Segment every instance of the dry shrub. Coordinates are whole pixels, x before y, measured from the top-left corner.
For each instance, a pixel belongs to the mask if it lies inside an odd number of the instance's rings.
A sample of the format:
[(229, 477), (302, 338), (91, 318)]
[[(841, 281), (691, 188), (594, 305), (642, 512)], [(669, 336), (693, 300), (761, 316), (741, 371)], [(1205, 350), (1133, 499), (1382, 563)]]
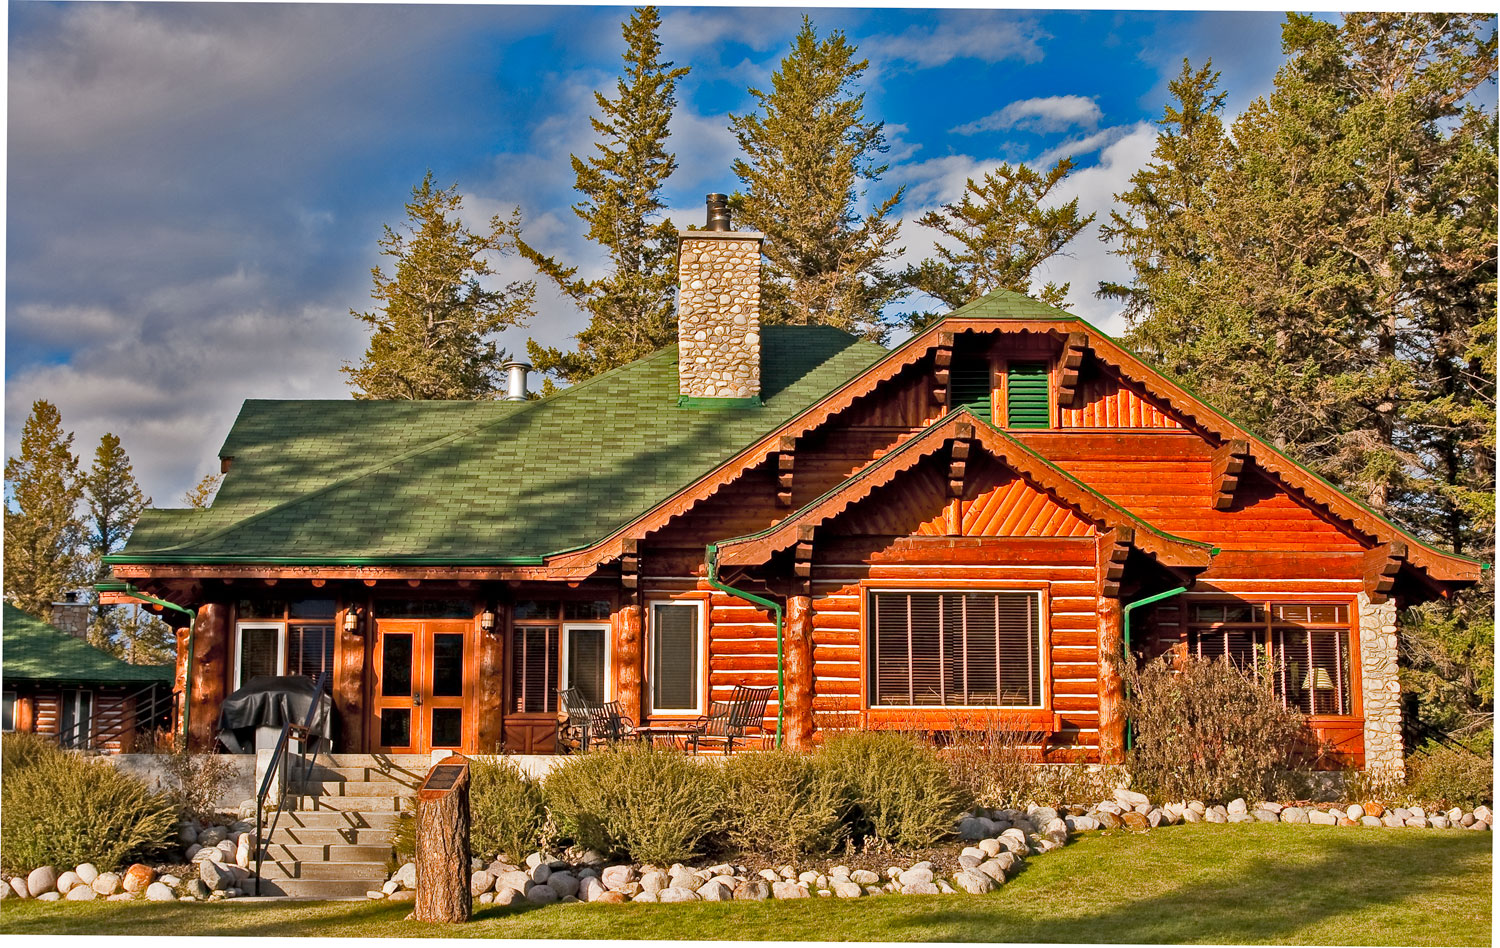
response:
[(1414, 803), (1469, 809), (1493, 801), (1493, 757), (1460, 747), (1429, 744), (1412, 754), (1406, 759), (1407, 779), (1404, 795)]
[(219, 809), (218, 803), (234, 778), (236, 770), (223, 756), (212, 754), (192, 754), (181, 748), (163, 756), (163, 769), (169, 780), (169, 795), (177, 807), (182, 818), (204, 822), (212, 821)]
[(504, 853), (513, 860), (520, 860), (540, 846), (545, 817), (541, 783), (524, 772), (512, 761), (505, 759), (471, 758), (470, 763), (471, 848), (476, 855)]
[(1135, 746), (1128, 758), (1135, 788), (1161, 800), (1198, 799), (1212, 803), (1237, 798), (1276, 799), (1282, 795), (1297, 745), (1305, 738), (1306, 720), (1300, 712), (1284, 707), (1271, 690), (1268, 675), (1257, 678), (1225, 661), (1188, 657), (1175, 661), (1170, 654), (1137, 667), (1133, 661), (1124, 662), (1131, 688), (1124, 710), (1134, 724)]
[(690, 758), (675, 749), (660, 749), (648, 744), (617, 744), (568, 759), (549, 774), (542, 787), (548, 808), (562, 836), (607, 855), (619, 854), (640, 862), (665, 865), (689, 859), (700, 852), (718, 820), (717, 776), (703, 768), (713, 765)]
[(8, 870), (24, 871), (41, 865), (72, 866), (89, 861), (102, 870), (113, 870), (132, 856), (144, 856), (164, 849), (173, 838), (177, 807), (168, 795), (151, 793), (143, 782), (98, 759), (68, 752), (41, 756), (17, 772), (6, 772), (0, 794), (0, 819), (4, 819), (0, 860)]
[[(1087, 763), (1087, 749), (1078, 746), (1070, 753), (1058, 747), (1051, 751), (1052, 763), (1043, 762), (1038, 733), (1020, 728), (988, 715), (954, 716), (942, 755), (957, 783), (966, 789), (976, 804), (989, 808), (1024, 808), (1028, 803), (1055, 804), (1090, 802), (1107, 798), (1123, 781), (1117, 769)], [(1058, 756), (1073, 758), (1065, 762), (1055, 762)]]
[(816, 754), (845, 789), (851, 808), (851, 825), (855, 836), (867, 840), (873, 838), (904, 847), (927, 847), (953, 834), (957, 817), (970, 805), (971, 799), (965, 788), (956, 782), (934, 747), (907, 734), (884, 731), (853, 731), (830, 736)]
[(821, 759), (785, 750), (740, 753), (725, 758), (720, 773), (724, 808), (718, 825), (730, 846), (739, 851), (763, 854), (785, 861), (832, 852), (848, 836), (848, 827), (841, 821), (848, 808), (842, 783)]

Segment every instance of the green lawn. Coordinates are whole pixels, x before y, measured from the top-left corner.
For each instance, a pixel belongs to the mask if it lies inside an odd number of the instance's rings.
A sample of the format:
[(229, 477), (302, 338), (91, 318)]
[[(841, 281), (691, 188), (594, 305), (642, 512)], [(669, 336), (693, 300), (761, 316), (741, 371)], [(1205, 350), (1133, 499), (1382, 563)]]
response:
[(1376, 945), (1487, 945), (1491, 943), (1491, 833), (1246, 824), (1232, 828), (1208, 825), (1162, 828), (1147, 834), (1087, 834), (1060, 851), (1032, 859), (1026, 869), (991, 896), (880, 897), (876, 899), (670, 905), (572, 905), (479, 911), (473, 924), (440, 929), (402, 920), (410, 905), (375, 902), (260, 904), (23, 903), (8, 899), (0, 908), (0, 932), (24, 934), (334, 936), (390, 937), (446, 935), (472, 937), (790, 940), (1365, 944)]

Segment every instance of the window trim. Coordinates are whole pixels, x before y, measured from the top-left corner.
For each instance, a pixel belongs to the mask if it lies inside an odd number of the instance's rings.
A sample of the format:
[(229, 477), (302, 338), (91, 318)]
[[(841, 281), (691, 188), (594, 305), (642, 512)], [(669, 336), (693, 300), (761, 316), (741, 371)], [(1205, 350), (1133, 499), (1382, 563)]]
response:
[(287, 623), (283, 620), (245, 620), (236, 622), (233, 649), (235, 691), (244, 686), (242, 642), (243, 631), (247, 629), (261, 629), (274, 628), (277, 632), (277, 676), (286, 675), (287, 647)]
[(571, 632), (576, 629), (598, 630), (602, 632), (604, 644), (603, 689), (604, 701), (614, 700), (611, 624), (608, 620), (574, 620), (562, 623), (561, 638), (559, 645), (559, 681), (561, 688), (565, 690), (572, 687), (572, 676), (570, 646)]
[[(679, 598), (665, 597), (648, 599), (646, 604), (648, 629), (645, 660), (648, 715), (652, 716), (677, 717), (698, 716), (703, 714), (709, 677), (707, 646), (707, 620), (706, 597)], [(657, 628), (656, 608), (663, 605), (676, 606), (689, 606), (695, 609), (697, 621), (695, 650), (697, 654), (698, 670), (695, 692), (696, 706), (689, 708), (660, 708), (655, 705), (655, 681), (651, 671), (654, 667)]]
[[(949, 712), (999, 714), (1019, 717), (1044, 716), (1050, 718), (1053, 713), (1053, 668), (1051, 632), (1050, 583), (1043, 581), (1021, 581), (956, 585), (954, 580), (901, 580), (894, 584), (889, 580), (863, 580), (858, 583), (860, 620), (860, 706), (866, 712), (878, 715), (887, 712), (945, 713)], [(871, 703), (874, 683), (870, 671), (871, 642), (873, 627), (871, 610), (872, 594), (881, 593), (1023, 593), (1036, 595), (1038, 603), (1038, 620), (1040, 705), (889, 705)]]

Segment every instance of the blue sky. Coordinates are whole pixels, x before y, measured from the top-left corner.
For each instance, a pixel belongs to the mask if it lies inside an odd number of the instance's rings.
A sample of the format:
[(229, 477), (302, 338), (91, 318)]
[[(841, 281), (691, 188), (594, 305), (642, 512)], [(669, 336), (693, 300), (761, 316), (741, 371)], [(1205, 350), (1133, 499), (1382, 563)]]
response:
[[(600, 262), (573, 213), (569, 154), (589, 149), (593, 90), (614, 87), (625, 7), (115, 3), (13, 3), (9, 7), (5, 449), (12, 455), (32, 399), (56, 401), (85, 459), (105, 430), (120, 434), (146, 490), (160, 506), (176, 506), (185, 488), (217, 466), (216, 450), (246, 397), (348, 397), (340, 365), (361, 355), (365, 331), (347, 312), (367, 308), (380, 225), (401, 220), (403, 202), (429, 166), (442, 184), (457, 183), (476, 222), (520, 206), (530, 240), (591, 272)], [(874, 194), (905, 184), (903, 244), (919, 260), (932, 240), (911, 222), (1002, 160), (1047, 163), (1071, 153), (1080, 165), (1067, 193), (1103, 219), (1132, 172), (1148, 159), (1167, 86), (1185, 57), (1221, 68), (1231, 114), (1268, 90), (1280, 61), (1280, 14), (812, 8), (819, 33), (841, 28), (868, 58), (866, 112), (887, 123), (892, 167)], [(665, 195), (679, 226), (701, 222), (703, 194), (735, 188), (727, 114), (751, 108), (747, 86), (765, 86), (799, 24), (800, 8), (664, 7), (664, 55), (693, 70), (681, 83), (671, 144), (681, 166)], [(1127, 275), (1090, 230), (1048, 276), (1073, 281), (1070, 306), (1110, 330), (1121, 328), (1112, 306), (1092, 297), (1097, 282)], [(583, 316), (543, 286), (534, 324), (502, 338), (514, 350), (530, 335), (556, 345), (583, 326)], [(506, 261), (505, 277), (531, 276), (517, 261)]]

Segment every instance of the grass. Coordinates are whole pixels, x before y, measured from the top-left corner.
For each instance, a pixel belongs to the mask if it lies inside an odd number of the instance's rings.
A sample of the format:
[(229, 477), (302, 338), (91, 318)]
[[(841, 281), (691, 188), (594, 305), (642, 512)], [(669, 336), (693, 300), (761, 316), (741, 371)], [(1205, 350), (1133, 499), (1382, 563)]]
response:
[(1487, 945), (1491, 943), (1491, 833), (1245, 824), (1231, 828), (1207, 825), (1162, 828), (1146, 834), (1087, 834), (1060, 851), (1032, 859), (1021, 873), (991, 896), (879, 897), (875, 899), (667, 905), (575, 905), (479, 910), (472, 924), (442, 929), (403, 920), (411, 905), (370, 902), (267, 904), (33, 903), (8, 900), (0, 906), (0, 932), (22, 934), (428, 937), (794, 940), (1337, 944), (1367, 945)]

